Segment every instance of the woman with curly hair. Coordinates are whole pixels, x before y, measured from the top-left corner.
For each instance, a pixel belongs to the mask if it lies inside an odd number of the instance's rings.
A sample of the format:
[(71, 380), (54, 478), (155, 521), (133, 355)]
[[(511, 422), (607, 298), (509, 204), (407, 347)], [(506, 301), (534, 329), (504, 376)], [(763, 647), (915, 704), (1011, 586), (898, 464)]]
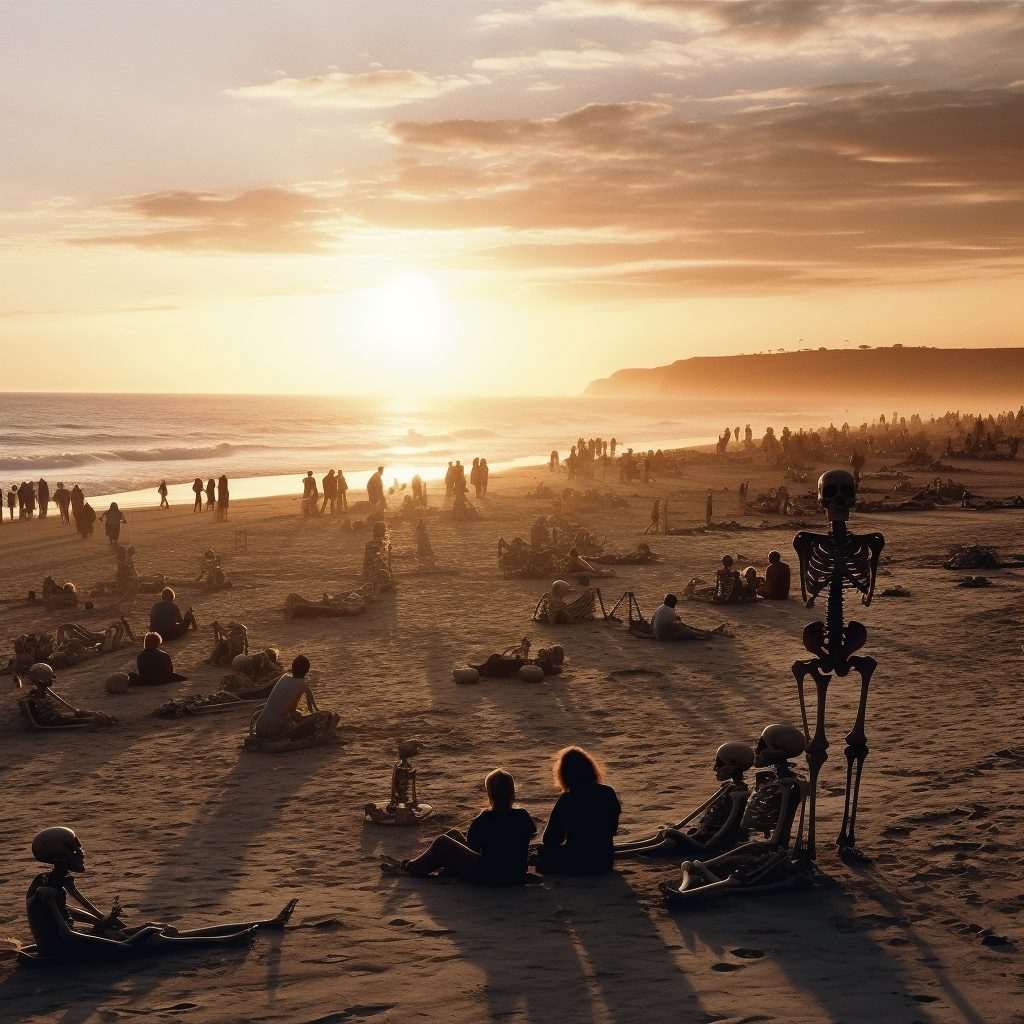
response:
[(544, 873), (589, 874), (610, 871), (613, 865), (613, 838), (617, 831), (621, 807), (614, 790), (602, 782), (602, 772), (596, 761), (583, 749), (571, 745), (556, 753), (553, 768), (554, 785), (563, 791), (554, 806), (537, 853), (537, 868)]

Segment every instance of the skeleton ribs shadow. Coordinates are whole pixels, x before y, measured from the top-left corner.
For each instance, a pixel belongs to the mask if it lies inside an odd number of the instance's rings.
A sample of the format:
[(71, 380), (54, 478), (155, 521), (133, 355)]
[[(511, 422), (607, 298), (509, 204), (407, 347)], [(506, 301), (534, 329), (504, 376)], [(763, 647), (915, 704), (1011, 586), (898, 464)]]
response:
[[(846, 678), (852, 670), (860, 676), (861, 690), (857, 716), (851, 731), (846, 735), (847, 776), (843, 820), (837, 844), (841, 858), (848, 863), (866, 863), (870, 860), (856, 848), (856, 816), (863, 765), (869, 751), (864, 727), (870, 681), (877, 664), (873, 658), (856, 654), (867, 642), (867, 629), (857, 620), (844, 624), (844, 589), (859, 592), (863, 606), (869, 606), (873, 595), (879, 557), (886, 541), (880, 533), (860, 535), (848, 532), (847, 521), (856, 501), (856, 486), (853, 475), (843, 469), (823, 473), (818, 482), (818, 497), (830, 523), (829, 534), (799, 532), (792, 542), (799, 558), (801, 589), (807, 608), (811, 608), (819, 594), (827, 588), (826, 619), (809, 623), (803, 631), (803, 646), (814, 657), (796, 661), (791, 668), (796, 679), (805, 735), (809, 742), (805, 753), (809, 769), (810, 789), (806, 844), (800, 834), (792, 858), (804, 874), (814, 874), (816, 857), (815, 811), (818, 774), (827, 757), (828, 741), (825, 729), (827, 688), (833, 677)], [(816, 690), (815, 735), (810, 735), (805, 694), (805, 679), (812, 677)]]

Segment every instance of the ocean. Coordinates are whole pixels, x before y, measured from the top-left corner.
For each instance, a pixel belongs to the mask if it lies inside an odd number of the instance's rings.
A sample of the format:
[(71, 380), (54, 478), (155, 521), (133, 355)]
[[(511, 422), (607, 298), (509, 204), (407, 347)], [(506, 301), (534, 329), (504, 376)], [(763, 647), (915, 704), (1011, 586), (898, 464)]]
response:
[(668, 399), (647, 400), (569, 397), (435, 398), (419, 400), (331, 396), (0, 393), (0, 481), (5, 489), (24, 480), (46, 478), (52, 491), (58, 482), (80, 485), (93, 503), (116, 499), (126, 508), (157, 504), (156, 486), (166, 480), (172, 504), (192, 501), (191, 480), (228, 475), (233, 499), (301, 492), (301, 477), (310, 469), (319, 480), (331, 468), (342, 471), (357, 494), (377, 465), (385, 465), (385, 482), (409, 480), (417, 472), (426, 480), (442, 479), (448, 460), (460, 459), (467, 467), (476, 456), (486, 458), (493, 473), (512, 465), (545, 465), (553, 448), (564, 458), (579, 437), (616, 438), (621, 449), (647, 450), (713, 442), (727, 424), (720, 400), (697, 403)]

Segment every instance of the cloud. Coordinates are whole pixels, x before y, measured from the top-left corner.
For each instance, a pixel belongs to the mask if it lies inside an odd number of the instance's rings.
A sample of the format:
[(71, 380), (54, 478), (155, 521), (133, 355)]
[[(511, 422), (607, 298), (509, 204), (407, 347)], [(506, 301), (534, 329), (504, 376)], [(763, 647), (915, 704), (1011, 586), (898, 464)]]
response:
[(305, 106), (347, 108), (384, 108), (417, 102), (473, 85), (486, 84), (487, 80), (481, 76), (461, 77), (456, 75), (432, 76), (415, 71), (382, 69), (360, 74), (348, 74), (337, 72), (300, 79), (282, 78), (270, 83), (225, 90), (228, 95), (242, 98), (279, 100)]
[(342, 212), (338, 198), (282, 188), (267, 188), (245, 191), (232, 195), (198, 191), (170, 191), (136, 196), (114, 205), (112, 212), (127, 224), (129, 230), (73, 239), (71, 243), (82, 246), (128, 246), (142, 249), (187, 252), (230, 252), (260, 254), (304, 254), (323, 253), (335, 242)]
[(334, 183), (230, 193), (175, 191), (136, 196), (115, 206), (123, 227), (78, 242), (191, 252), (338, 253), (359, 233), (361, 252), (390, 251), (415, 235), (430, 239), (435, 265), (516, 280), (578, 296), (776, 293), (857, 283), (878, 285), (1018, 274), (1024, 253), (1018, 226), (1024, 213), (1024, 141), (1018, 128), (1024, 117), (1024, 92), (1019, 88), (901, 92), (892, 87), (857, 82), (806, 91), (801, 96), (755, 94), (770, 105), (696, 117), (650, 102), (592, 104), (548, 118), (401, 121), (387, 128), (397, 149), (395, 160)]
[(627, 52), (591, 45), (574, 50), (562, 49), (551, 49), (502, 57), (481, 58), (473, 62), (473, 68), (491, 72), (505, 72), (531, 70), (567, 70), (571, 71), (602, 70), (622, 68), (655, 70), (659, 69), (688, 67), (696, 64), (694, 57), (687, 54), (681, 45), (667, 42), (654, 41), (641, 49)]

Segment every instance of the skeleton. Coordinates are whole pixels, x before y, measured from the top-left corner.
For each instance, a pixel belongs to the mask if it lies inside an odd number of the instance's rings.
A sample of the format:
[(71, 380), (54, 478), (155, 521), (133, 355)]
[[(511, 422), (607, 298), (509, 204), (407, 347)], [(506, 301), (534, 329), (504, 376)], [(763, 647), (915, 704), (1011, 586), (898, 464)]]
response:
[(364, 545), (364, 559), (362, 573), (364, 581), (370, 585), (370, 595), (375, 598), (379, 593), (395, 589), (395, 583), (392, 566), (390, 537), (386, 523), (380, 522), (374, 525), (373, 538)]
[[(799, 849), (798, 860), (803, 871), (812, 873), (816, 857), (815, 828), (817, 778), (830, 746), (825, 729), (826, 690), (833, 675), (844, 678), (854, 669), (862, 680), (859, 706), (854, 726), (846, 736), (847, 774), (843, 820), (837, 843), (842, 860), (862, 864), (868, 860), (856, 847), (855, 826), (862, 770), (868, 751), (864, 726), (869, 683), (877, 664), (873, 658), (856, 655), (868, 639), (866, 627), (857, 621), (843, 622), (843, 591), (850, 588), (860, 593), (863, 606), (869, 606), (874, 592), (879, 557), (885, 542), (882, 534), (855, 535), (846, 530), (849, 513), (856, 503), (856, 487), (853, 476), (845, 470), (830, 470), (818, 480), (819, 503), (826, 513), (831, 527), (828, 534), (799, 532), (792, 541), (799, 558), (802, 594), (809, 609), (823, 589), (828, 593), (825, 621), (809, 623), (803, 633), (803, 645), (814, 657), (796, 661), (792, 668), (797, 684), (805, 736), (810, 738), (806, 754), (810, 778), (810, 799), (806, 847)], [(817, 693), (815, 731), (811, 739), (804, 693), (804, 681), (809, 674), (814, 681)]]
[(800, 832), (803, 826), (802, 813), (808, 789), (808, 783), (795, 773), (789, 761), (805, 750), (805, 739), (800, 730), (792, 726), (776, 724), (766, 727), (756, 747), (756, 763), (759, 768), (773, 768), (774, 772), (761, 781), (748, 801), (742, 817), (741, 828), (748, 836), (760, 833), (761, 837), (744, 843), (707, 861), (686, 860), (681, 863), (681, 879), (679, 883), (660, 882), (659, 888), (666, 898), (677, 903), (727, 890), (758, 891), (792, 885), (799, 877), (790, 855), (789, 844), (797, 812), (801, 811)]
[[(711, 797), (676, 824), (661, 826), (653, 837), (615, 845), (614, 857), (621, 858), (645, 855), (709, 854), (731, 848), (741, 836), (740, 823), (751, 792), (743, 775), (753, 765), (755, 756), (753, 749), (743, 742), (730, 742), (718, 747), (714, 764), (715, 775), (721, 785)], [(688, 824), (698, 818), (696, 826), (686, 833), (682, 831)]]
[(364, 817), (366, 821), (382, 824), (407, 825), (416, 824), (432, 814), (432, 806), (419, 802), (416, 789), (416, 770), (411, 764), (409, 759), (419, 753), (420, 745), (418, 741), (400, 741), (398, 748), (400, 760), (393, 769), (390, 800), (386, 803), (367, 803), (364, 808)]

